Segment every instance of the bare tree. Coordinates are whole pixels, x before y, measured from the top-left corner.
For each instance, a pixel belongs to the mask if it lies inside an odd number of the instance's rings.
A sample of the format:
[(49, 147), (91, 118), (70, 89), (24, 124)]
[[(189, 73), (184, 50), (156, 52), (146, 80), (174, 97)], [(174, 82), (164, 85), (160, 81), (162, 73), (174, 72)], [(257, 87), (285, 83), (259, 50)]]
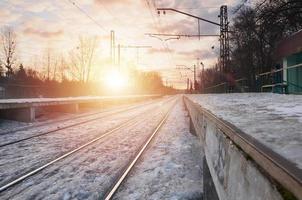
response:
[(78, 46), (73, 50), (70, 53), (70, 72), (73, 78), (82, 82), (88, 82), (90, 78), (90, 73), (91, 73), (94, 55), (96, 49), (97, 39), (96, 37), (80, 37)]
[(2, 59), (2, 64), (6, 67), (7, 71), (6, 72), (6, 76), (10, 77), (13, 73), (13, 68), (12, 68), (15, 63), (16, 59), (16, 35), (11, 27), (4, 27), (1, 32), (1, 40), (2, 50), (1, 55)]
[(48, 47), (47, 49), (46, 47), (44, 54), (42, 64), (44, 66), (42, 70), (43, 77), (45, 77), (44, 79), (49, 81), (51, 80), (55, 81), (60, 79), (60, 74), (58, 74), (58, 69), (60, 62), (60, 58), (59, 54), (55, 53), (54, 50), (54, 49)]
[(302, 2), (298, 0), (261, 0), (253, 6), (244, 5), (237, 11), (236, 15), (233, 19), (233, 24), (231, 27), (232, 30), (230, 35), (232, 51), (231, 55), (232, 59), (232, 64), (234, 69), (240, 78), (242, 77), (247, 78), (249, 87), (250, 87), (251, 91), (255, 91), (259, 89), (256, 83), (256, 75), (261, 73), (270, 71), (275, 64), (281, 64), (282, 60), (274, 55), (279, 41), (299, 30), (302, 28)]

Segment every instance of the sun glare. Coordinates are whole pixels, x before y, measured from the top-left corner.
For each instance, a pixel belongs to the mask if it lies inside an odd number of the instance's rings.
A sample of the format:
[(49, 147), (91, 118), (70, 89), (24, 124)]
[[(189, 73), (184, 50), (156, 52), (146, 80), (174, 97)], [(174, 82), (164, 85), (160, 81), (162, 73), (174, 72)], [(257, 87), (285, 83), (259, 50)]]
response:
[(128, 78), (126, 74), (121, 72), (122, 71), (116, 70), (111, 70), (107, 72), (105, 76), (105, 83), (108, 88), (115, 90), (119, 90), (125, 88), (128, 82)]

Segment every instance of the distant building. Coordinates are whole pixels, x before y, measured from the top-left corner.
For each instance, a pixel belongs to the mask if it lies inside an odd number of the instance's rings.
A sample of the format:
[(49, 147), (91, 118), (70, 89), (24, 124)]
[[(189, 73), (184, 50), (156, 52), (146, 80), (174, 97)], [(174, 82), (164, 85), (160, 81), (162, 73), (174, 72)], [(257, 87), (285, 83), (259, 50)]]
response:
[(286, 86), (287, 93), (302, 94), (302, 30), (300, 30), (289, 37), (281, 41), (278, 46), (276, 52), (276, 58), (282, 63), (283, 67), (283, 83), (287, 85)]

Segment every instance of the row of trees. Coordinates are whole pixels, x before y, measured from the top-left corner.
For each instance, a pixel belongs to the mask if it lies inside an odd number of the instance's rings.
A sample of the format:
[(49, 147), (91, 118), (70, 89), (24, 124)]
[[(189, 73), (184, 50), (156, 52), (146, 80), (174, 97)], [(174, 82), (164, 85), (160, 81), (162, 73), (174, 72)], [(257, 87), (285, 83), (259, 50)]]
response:
[[(251, 91), (256, 91), (256, 75), (264, 72), (271, 71), (272, 68), (278, 64), (282, 64), (279, 58), (274, 55), (278, 44), (281, 40), (302, 29), (302, 1), (298, 0), (260, 0), (253, 7), (246, 5), (247, 0), (245, 0), (233, 11), (235, 15), (230, 31), (231, 59), (229, 66), (229, 70), (234, 78), (234, 79), (245, 78)], [(209, 86), (220, 83), (228, 79), (228, 74), (222, 74), (217, 70), (219, 69), (214, 67), (204, 72), (208, 75), (211, 74), (211, 78), (207, 79), (205, 85)], [(224, 80), (220, 79), (224, 76)]]
[[(93, 69), (98, 41), (97, 37), (79, 37), (78, 43), (75, 48), (70, 51), (65, 57), (61, 55), (56, 54), (53, 50), (47, 49), (45, 55), (39, 63), (34, 62), (29, 66), (24, 66), (18, 57), (17, 52), (22, 50), (18, 45), (18, 39), (16, 34), (12, 28), (8, 27), (4, 27), (1, 31), (0, 40), (0, 86), (6, 87), (6, 96), (10, 97), (43, 96), (61, 96), (84, 95), (100, 95), (104, 94), (105, 88), (100, 81), (92, 78), (98, 69)], [(134, 84), (131, 93), (169, 93), (174, 90), (164, 87), (160, 75), (154, 72), (142, 72), (132, 69), (132, 83)]]
[[(64, 56), (54, 53), (55, 50), (52, 50), (48, 47), (45, 52), (45, 56), (43, 57), (43, 61), (38, 64), (36, 63), (32, 63), (33, 66), (27, 67), (29, 71), (29, 68), (40, 68), (34, 70), (36, 75), (42, 80), (61, 80), (66, 79), (78, 81), (83, 82), (89, 82), (91, 76), (91, 72), (98, 40), (96, 37), (79, 37), (78, 45), (73, 49), (69, 52), (68, 56)], [(22, 51), (22, 49), (18, 48), (18, 40), (16, 34), (12, 28), (6, 26), (1, 29), (0, 40), (0, 77), (6, 77), (6, 80), (10, 80), (10, 77), (14, 76), (14, 71), (16, 71), (22, 62), (18, 59), (17, 50)], [(40, 65), (38, 67), (33, 65)]]
[[(70, 51), (66, 59), (65, 57), (59, 55), (55, 55), (49, 48), (46, 51), (42, 65), (43, 67), (39, 66), (40, 70), (35, 70), (36, 75), (41, 79), (54, 80), (60, 80), (68, 78), (74, 80), (84, 82), (88, 82), (90, 77), (96, 46), (98, 41), (96, 37), (80, 37), (77, 45), (74, 49)], [(18, 49), (17, 42), (18, 44), (17, 36), (13, 29), (6, 26), (1, 29), (0, 38), (0, 77), (4, 77), (8, 78), (14, 75), (14, 70), (17, 70), (19, 65), (21, 64), (21, 61), (17, 59), (17, 50), (22, 51), (21, 49)], [(34, 62), (33, 65), (37, 65)]]

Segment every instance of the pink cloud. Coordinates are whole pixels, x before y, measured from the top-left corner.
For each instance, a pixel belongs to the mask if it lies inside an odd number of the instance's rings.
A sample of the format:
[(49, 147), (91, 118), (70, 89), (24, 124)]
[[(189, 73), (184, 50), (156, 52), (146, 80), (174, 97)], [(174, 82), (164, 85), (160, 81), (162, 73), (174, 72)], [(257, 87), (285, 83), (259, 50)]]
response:
[(26, 28), (23, 32), (24, 34), (31, 35), (35, 35), (46, 38), (55, 37), (57, 37), (63, 35), (63, 30), (53, 31), (43, 31), (31, 28)]

